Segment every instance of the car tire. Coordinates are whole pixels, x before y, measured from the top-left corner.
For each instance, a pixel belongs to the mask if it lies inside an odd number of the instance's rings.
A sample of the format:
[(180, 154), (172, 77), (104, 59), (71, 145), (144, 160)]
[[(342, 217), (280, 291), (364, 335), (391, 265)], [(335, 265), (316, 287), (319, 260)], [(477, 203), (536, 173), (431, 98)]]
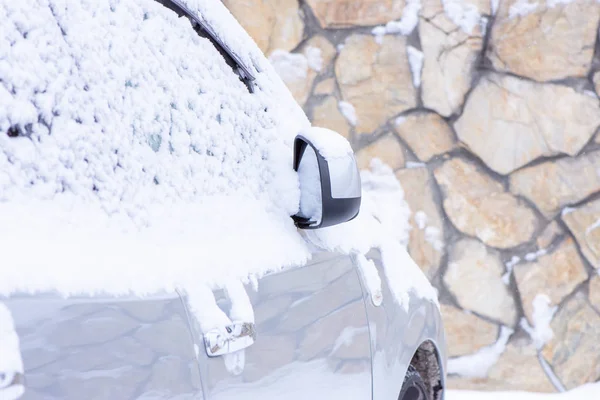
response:
[(408, 370), (404, 378), (403, 384), (398, 400), (430, 400), (428, 391), (426, 387), (425, 383), (418, 371), (411, 365)]

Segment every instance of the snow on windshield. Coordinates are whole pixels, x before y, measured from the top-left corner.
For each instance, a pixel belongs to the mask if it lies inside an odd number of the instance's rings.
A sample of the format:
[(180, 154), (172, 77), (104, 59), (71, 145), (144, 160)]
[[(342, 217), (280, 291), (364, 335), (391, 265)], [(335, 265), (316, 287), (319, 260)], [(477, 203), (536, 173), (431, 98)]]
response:
[[(218, 0), (184, 1), (199, 12), (231, 46), (241, 46), (240, 60), (251, 63), (257, 73), (257, 92), (251, 94), (209, 40), (199, 36), (186, 18), (182, 18), (153, 0), (23, 0), (0, 3), (0, 239), (0, 296), (20, 292), (57, 291), (63, 295), (90, 294), (145, 294), (182, 289), (192, 298), (203, 299), (202, 288), (226, 285), (240, 279), (255, 279), (268, 272), (307, 263), (312, 248), (297, 231), (290, 217), (298, 211), (300, 194), (297, 174), (292, 170), (292, 139), (311, 125), (264, 56)], [(378, 232), (388, 232), (377, 213), (403, 216), (402, 193), (396, 180), (390, 204), (385, 204), (386, 196), (371, 199), (352, 225), (322, 232), (312, 239), (326, 248), (353, 254), (368, 251), (368, 245), (380, 245), (386, 264), (413, 271), (413, 264), (403, 248), (386, 245)], [(397, 300), (405, 303), (408, 290), (414, 289), (424, 297), (434, 299), (436, 295), (420, 281), (426, 279), (412, 273), (404, 276), (396, 286)], [(392, 224), (402, 231), (408, 228), (408, 217)], [(391, 277), (399, 272), (386, 267)]]
[[(58, 289), (64, 292), (135, 289), (146, 292), (181, 283), (174, 270), (192, 270), (209, 282), (305, 262), (310, 255), (288, 216), (297, 212), (299, 195), (298, 180), (291, 166), (293, 137), (310, 125), (304, 114), (265, 60), (265, 72), (257, 76), (258, 91), (251, 94), (212, 44), (193, 30), (190, 22), (152, 0), (27, 0), (0, 3), (0, 176), (0, 233), (3, 245), (3, 267), (0, 273), (0, 291)], [(273, 252), (251, 250), (266, 239), (274, 239)]]

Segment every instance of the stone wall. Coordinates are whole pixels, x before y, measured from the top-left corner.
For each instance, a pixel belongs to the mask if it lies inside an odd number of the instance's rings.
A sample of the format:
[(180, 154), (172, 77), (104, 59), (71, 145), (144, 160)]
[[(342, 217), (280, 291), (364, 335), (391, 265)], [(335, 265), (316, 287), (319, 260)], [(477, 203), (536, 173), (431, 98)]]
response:
[(395, 169), (412, 211), (409, 251), (439, 290), (448, 338), (452, 387), (552, 391), (559, 387), (569, 388), (600, 379), (600, 136), (596, 131), (600, 123), (600, 58), (598, 36), (600, 5), (596, 0), (550, 0), (531, 3), (524, 0), (227, 0), (223, 0), (271, 60), (314, 124), (337, 130), (351, 141), (363, 169), (375, 155)]

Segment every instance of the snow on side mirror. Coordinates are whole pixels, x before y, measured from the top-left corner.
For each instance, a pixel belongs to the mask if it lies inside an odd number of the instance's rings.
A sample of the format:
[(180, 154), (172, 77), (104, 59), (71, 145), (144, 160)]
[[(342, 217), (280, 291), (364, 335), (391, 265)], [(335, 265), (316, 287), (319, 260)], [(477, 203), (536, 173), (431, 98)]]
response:
[(300, 184), (300, 212), (293, 217), (297, 227), (303, 229), (315, 229), (335, 225), (352, 220), (359, 214), (361, 199), (361, 184), (359, 171), (352, 150), (348, 141), (337, 133), (328, 129), (313, 127), (308, 131), (295, 137), (294, 145), (294, 156), (293, 167), (298, 173)]

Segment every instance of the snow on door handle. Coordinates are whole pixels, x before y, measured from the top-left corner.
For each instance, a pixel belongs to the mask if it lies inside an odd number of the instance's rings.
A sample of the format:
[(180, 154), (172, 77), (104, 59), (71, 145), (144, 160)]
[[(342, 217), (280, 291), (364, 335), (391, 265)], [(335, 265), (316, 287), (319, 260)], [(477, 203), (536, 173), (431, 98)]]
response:
[(217, 328), (209, 331), (204, 334), (204, 341), (207, 354), (210, 357), (215, 357), (236, 352), (252, 345), (256, 338), (255, 326), (253, 323), (239, 322), (233, 322), (232, 324), (221, 328)]

